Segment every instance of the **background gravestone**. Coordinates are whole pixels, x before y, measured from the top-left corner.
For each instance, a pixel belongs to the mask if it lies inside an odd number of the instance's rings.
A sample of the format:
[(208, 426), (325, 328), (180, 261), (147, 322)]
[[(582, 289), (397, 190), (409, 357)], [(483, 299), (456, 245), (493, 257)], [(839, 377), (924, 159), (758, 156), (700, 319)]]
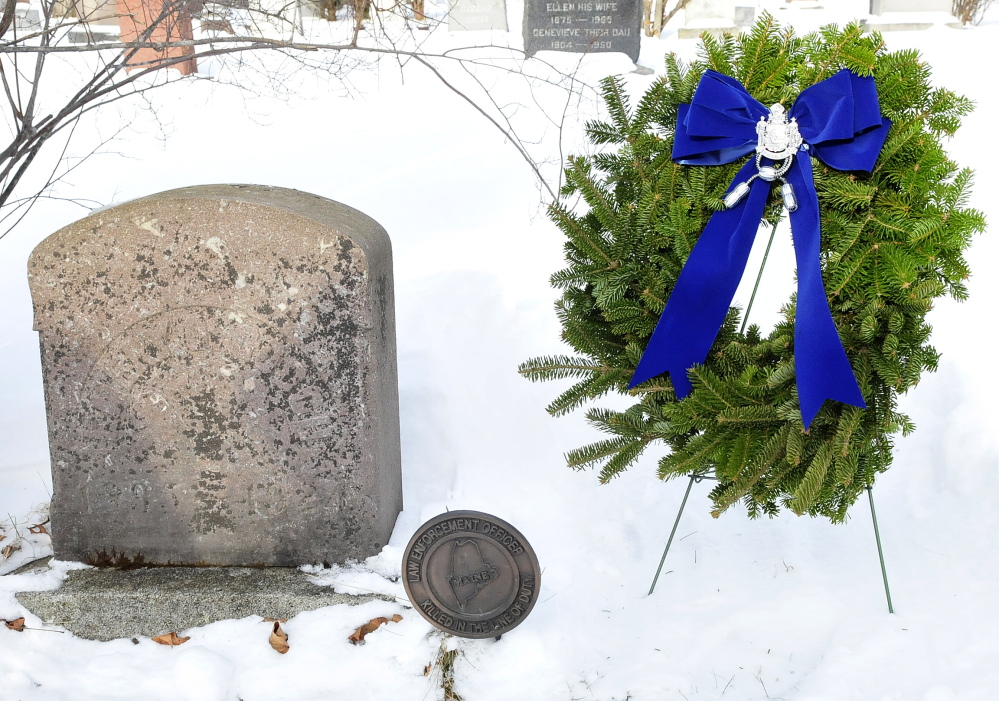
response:
[(737, 27), (751, 27), (755, 21), (756, 7), (754, 4), (736, 4), (734, 8), (734, 22)]
[(504, 0), (451, 0), (448, 18), (448, 31), (465, 31), (492, 30), (507, 31), (508, 27), (505, 4)]
[(548, 50), (582, 53), (603, 52), (622, 52), (637, 63), (640, 50), (640, 29), (642, 6), (641, 0), (615, 0), (608, 2), (583, 2), (555, 0), (527, 0), (524, 16), (524, 41), (527, 55), (532, 57), (537, 51)]
[(739, 27), (752, 23), (752, 14), (749, 22), (744, 24), (746, 15), (745, 6), (737, 7), (736, 0), (689, 0), (684, 7), (684, 18), (685, 26), (678, 31), (679, 38), (696, 38), (706, 32), (720, 38), (725, 34), (739, 34)]
[(684, 7), (685, 17), (686, 21), (709, 19), (721, 19), (729, 21), (734, 20), (736, 8), (736, 0), (689, 0)]
[(31, 254), (29, 277), (42, 356), (54, 490), (52, 503), (53, 547), (58, 558), (100, 564), (293, 565), (368, 557), (386, 544), (402, 505), (391, 249), (386, 232), (369, 217), (344, 205), (301, 192), (267, 187), (216, 185), (175, 190), (100, 211), (47, 237)]
[(865, 24), (866, 31), (873, 32), (926, 30), (938, 24), (958, 28), (962, 26), (961, 22), (951, 14), (953, 7), (953, 0), (871, 0), (870, 11), (873, 18)]
[(952, 9), (952, 0), (871, 0), (870, 12), (874, 15), (878, 15), (888, 12), (943, 12), (950, 13)]

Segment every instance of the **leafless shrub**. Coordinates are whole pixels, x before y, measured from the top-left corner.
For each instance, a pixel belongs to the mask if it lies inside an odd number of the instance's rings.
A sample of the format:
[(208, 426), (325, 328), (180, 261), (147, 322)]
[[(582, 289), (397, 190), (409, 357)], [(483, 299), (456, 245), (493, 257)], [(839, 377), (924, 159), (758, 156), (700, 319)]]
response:
[(964, 24), (967, 25), (971, 24), (976, 25), (980, 23), (988, 7), (993, 4), (994, 0), (954, 0), (952, 13)]
[[(0, 238), (7, 234), (41, 197), (51, 196), (53, 185), (87, 157), (68, 159), (68, 145), (82, 116), (123, 100), (141, 101), (148, 91), (179, 80), (213, 79), (247, 70), (263, 72), (276, 94), (289, 90), (287, 85), (294, 72), (307, 71), (349, 86), (352, 71), (365, 70), (386, 59), (397, 61), (400, 70), (425, 69), (501, 132), (531, 166), (548, 198), (555, 199), (558, 183), (548, 184), (532, 151), (537, 143), (518, 133), (514, 123), (522, 105), (504, 103), (493, 88), (497, 75), (514, 75), (528, 82), (533, 95), (545, 90), (558, 92), (561, 102), (532, 105), (546, 117), (553, 128), (561, 130), (571, 103), (594, 92), (570, 74), (510, 47), (492, 46), (455, 49), (436, 54), (425, 50), (416, 30), (432, 23), (416, 0), (399, 0), (393, 6), (372, 5), (370, 0), (343, 0), (354, 7), (341, 21), (310, 23), (312, 34), (306, 33), (300, 0), (123, 0), (114, 7), (126, 8), (117, 15), (122, 31), (89, 21), (98, 7), (106, 16), (109, 0), (41, 0), (41, 15), (32, 22), (16, 14), (16, 0), (0, 0), (0, 118), (8, 129), (8, 144), (0, 136)], [(193, 73), (194, 61), (216, 65), (215, 78)], [(59, 157), (38, 158), (44, 147)]]

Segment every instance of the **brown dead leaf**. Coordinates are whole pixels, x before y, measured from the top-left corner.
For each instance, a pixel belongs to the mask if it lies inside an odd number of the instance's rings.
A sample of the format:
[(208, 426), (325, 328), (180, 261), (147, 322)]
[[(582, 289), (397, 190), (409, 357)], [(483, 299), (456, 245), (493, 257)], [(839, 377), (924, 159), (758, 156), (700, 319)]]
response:
[(287, 618), (280, 618), (266, 617), (262, 620), (265, 622), (276, 622), (285, 623), (287, 622)]
[(13, 553), (21, 549), (20, 545), (13, 543), (9, 544), (0, 550), (0, 556), (6, 559), (10, 557)]
[(366, 635), (374, 631), (381, 625), (388, 622), (388, 619), (383, 617), (372, 618), (369, 622), (356, 629), (348, 638), (349, 641), (355, 645), (363, 643)]
[(33, 534), (48, 534), (48, 532), (44, 525), (45, 524), (37, 524), (29, 527), (29, 532)]
[(280, 628), (280, 621), (275, 620), (272, 632), (269, 640), (271, 647), (281, 654), (285, 654), (289, 651), (290, 647), (288, 643), (288, 635)]
[(21, 617), (10, 621), (4, 619), (3, 622), (7, 628), (13, 630), (17, 632), (23, 632), (25, 628), (25, 617)]
[(424, 670), (424, 676), (429, 676), (431, 671), (432, 667), (430, 664), (426, 664)]
[(159, 644), (173, 646), (180, 645), (190, 640), (190, 637), (181, 637), (175, 632), (170, 632), (170, 633), (152, 637), (151, 639)]
[(364, 639), (366, 635), (374, 631), (383, 624), (388, 623), (390, 619), (393, 622), (399, 622), (403, 619), (399, 614), (395, 614), (389, 619), (382, 617), (374, 618), (354, 631), (348, 638), (349, 641), (356, 645), (364, 643)]

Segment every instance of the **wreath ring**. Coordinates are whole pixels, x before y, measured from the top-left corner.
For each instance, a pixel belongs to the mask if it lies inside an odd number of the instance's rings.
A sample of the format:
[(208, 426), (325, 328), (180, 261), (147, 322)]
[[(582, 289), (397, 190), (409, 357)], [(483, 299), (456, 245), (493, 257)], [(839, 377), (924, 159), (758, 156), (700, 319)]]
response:
[[(521, 364), (520, 373), (532, 381), (575, 379), (546, 409), (556, 417), (614, 391), (637, 400), (625, 411), (589, 408), (587, 421), (611, 437), (566, 453), (568, 465), (579, 469), (598, 466), (600, 481), (607, 482), (634, 463), (651, 444), (665, 444), (670, 452), (658, 462), (658, 476), (712, 475), (719, 481), (710, 494), (714, 516), (741, 500), (751, 516), (775, 515), (782, 507), (841, 523), (855, 500), (891, 463), (895, 435), (915, 429), (908, 417), (897, 411), (897, 397), (917, 384), (923, 372), (936, 370), (938, 354), (930, 344), (926, 316), (936, 298), (946, 295), (963, 300), (970, 271), (963, 254), (974, 234), (985, 230), (984, 216), (965, 205), (973, 173), (948, 159), (940, 140), (953, 134), (973, 103), (947, 90), (930, 86), (930, 70), (915, 51), (888, 52), (879, 34), (864, 35), (861, 25), (831, 26), (800, 38), (764, 13), (747, 35), (719, 40), (703, 35), (699, 59), (688, 66), (670, 54), (664, 72), (632, 109), (621, 77), (604, 79), (602, 92), (609, 119), (586, 124), (596, 154), (569, 158), (561, 201), (551, 204), (549, 214), (565, 235), (567, 267), (551, 276), (552, 285), (563, 292), (556, 305), (565, 341), (577, 354), (540, 357)], [(783, 320), (765, 337), (754, 324), (740, 331), (741, 310), (729, 308), (705, 359), (686, 373), (693, 389), (682, 399), (667, 374), (629, 388), (630, 381), (693, 249), (712, 214), (725, 208), (723, 198), (745, 158), (728, 165), (682, 165), (671, 160), (681, 105), (690, 103), (701, 77), (709, 70), (735, 78), (762, 105), (791, 104), (802, 91), (844, 69), (858, 76), (873, 76), (882, 113), (892, 125), (871, 173), (835, 170), (812, 158), (821, 229), (819, 266), (830, 313), (867, 408), (826, 401), (806, 429), (802, 420), (795, 365), (795, 296), (782, 308)], [(785, 207), (776, 187), (765, 204), (763, 222), (775, 227)]]

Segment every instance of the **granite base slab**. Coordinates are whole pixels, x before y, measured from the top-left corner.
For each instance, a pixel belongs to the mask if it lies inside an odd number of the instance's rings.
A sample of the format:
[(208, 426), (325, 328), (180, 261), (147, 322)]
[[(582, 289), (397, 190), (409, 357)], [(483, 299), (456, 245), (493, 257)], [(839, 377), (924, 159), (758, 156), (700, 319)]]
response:
[(336, 593), (332, 588), (312, 584), (305, 573), (293, 568), (192, 568), (169, 567), (125, 570), (96, 568), (70, 571), (60, 588), (52, 591), (22, 592), (15, 595), (19, 602), (48, 624), (61, 626), (81, 638), (103, 641), (140, 636), (149, 636), (201, 626), (218, 621), (256, 615), (275, 618), (291, 618), (301, 612), (339, 604), (355, 605), (378, 599), (393, 601), (392, 597), (377, 595), (356, 596)]
[(678, 38), (683, 39), (695, 39), (706, 33), (717, 39), (723, 39), (727, 35), (733, 35), (737, 36), (743, 32), (743, 28), (735, 26), (721, 26), (717, 27), (683, 27), (678, 30)]
[[(908, 22), (904, 21), (882, 22), (873, 21), (875, 22), (867, 22), (864, 26), (864, 31), (868, 33), (878, 32), (903, 31), (923, 31), (939, 25), (932, 22)], [(963, 25), (959, 22), (948, 22), (942, 25), (951, 28), (960, 29)]]

